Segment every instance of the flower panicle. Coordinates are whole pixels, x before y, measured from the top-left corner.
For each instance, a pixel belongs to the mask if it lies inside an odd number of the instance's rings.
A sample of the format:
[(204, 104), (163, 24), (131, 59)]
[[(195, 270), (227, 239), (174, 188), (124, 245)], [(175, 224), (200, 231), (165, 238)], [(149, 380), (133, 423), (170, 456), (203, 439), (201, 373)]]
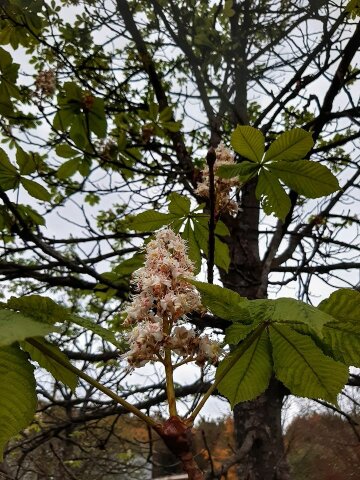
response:
[[(215, 213), (227, 212), (235, 216), (238, 211), (238, 203), (230, 197), (232, 188), (240, 185), (239, 178), (235, 177), (228, 179), (219, 177), (216, 173), (220, 166), (225, 165), (231, 165), (235, 164), (234, 153), (226, 147), (221, 142), (215, 151), (216, 157), (214, 168), (215, 198)], [(209, 198), (210, 192), (209, 167), (206, 165), (202, 172), (202, 181), (198, 183), (197, 187), (195, 191), (199, 196)]]
[(56, 76), (54, 70), (43, 70), (45, 71), (40, 71), (37, 75), (35, 79), (35, 86), (37, 94), (42, 97), (52, 97), (56, 90)]
[(146, 247), (145, 265), (134, 273), (133, 280), (138, 292), (133, 296), (132, 301), (126, 309), (125, 325), (134, 327), (129, 335), (130, 351), (125, 355), (131, 367), (140, 367), (151, 361), (162, 361), (166, 349), (170, 349), (179, 356), (191, 359), (201, 366), (207, 361), (215, 364), (220, 353), (220, 349), (217, 343), (212, 341), (208, 336), (198, 336), (195, 330), (182, 325), (186, 320), (186, 315), (192, 312), (203, 310), (199, 293), (193, 285), (186, 280), (194, 277), (194, 266), (187, 254), (187, 248), (184, 240), (170, 229), (166, 229), (157, 233), (154, 240), (150, 241)]

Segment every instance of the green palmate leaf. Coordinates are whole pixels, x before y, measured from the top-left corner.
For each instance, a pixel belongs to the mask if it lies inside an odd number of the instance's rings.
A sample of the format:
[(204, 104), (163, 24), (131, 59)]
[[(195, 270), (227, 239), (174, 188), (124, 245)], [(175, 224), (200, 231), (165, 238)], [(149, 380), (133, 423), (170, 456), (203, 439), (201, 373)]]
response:
[(122, 276), (128, 276), (132, 274), (133, 272), (143, 266), (145, 259), (145, 255), (143, 254), (139, 254), (137, 253), (132, 257), (126, 260), (125, 260), (114, 268), (114, 272)]
[(184, 240), (186, 240), (188, 249), (187, 252), (191, 260), (194, 264), (195, 268), (195, 275), (199, 272), (201, 268), (201, 264), (202, 260), (200, 248), (196, 240), (194, 232), (191, 227), (190, 220), (188, 220), (185, 225), (184, 230), (181, 235)]
[(37, 295), (29, 295), (18, 298), (12, 297), (8, 300), (7, 305), (10, 309), (18, 311), (28, 317), (39, 322), (43, 322), (47, 324), (53, 324), (57, 322), (61, 323), (66, 320), (69, 313), (68, 309), (56, 303), (50, 298)]
[[(72, 372), (64, 366), (56, 361), (53, 357), (59, 358), (63, 362), (71, 366), (71, 365), (67, 357), (57, 346), (52, 344), (41, 338), (37, 337), (35, 346), (27, 341), (20, 342), (22, 349), (29, 353), (31, 359), (39, 364), (39, 366), (47, 370), (57, 380), (68, 386), (73, 391), (75, 391), (78, 381), (78, 377)], [(44, 349), (50, 351), (52, 355), (50, 358), (41, 348), (43, 345)]]
[(173, 116), (173, 112), (171, 107), (167, 106), (160, 111), (159, 116), (159, 121), (162, 122), (166, 122), (171, 121), (171, 120)]
[(349, 366), (360, 367), (360, 324), (336, 322), (326, 324), (324, 328), (320, 346), (324, 349), (325, 353), (329, 353), (333, 358)]
[(255, 176), (260, 168), (260, 165), (253, 162), (247, 161), (243, 161), (237, 164), (231, 165), (221, 165), (216, 171), (217, 175), (222, 178), (227, 178), (240, 177), (241, 180), (246, 181)]
[(261, 322), (270, 321), (272, 317), (275, 307), (274, 300), (260, 299), (254, 300), (250, 300), (244, 299), (240, 305), (241, 309), (241, 315), (237, 320), (248, 324), (253, 323), (257, 324)]
[(261, 162), (264, 153), (265, 143), (265, 139), (261, 131), (253, 127), (249, 126), (242, 126), (238, 125), (234, 131), (231, 136), (231, 144), (235, 151), (242, 156), (254, 162), (259, 163)]
[[(229, 401), (232, 407), (238, 403), (244, 401), (252, 400), (265, 391), (269, 384), (272, 372), (272, 365), (270, 345), (269, 339), (267, 333), (263, 332), (242, 355), (218, 385), (218, 389)], [(216, 378), (218, 378), (226, 368), (236, 353), (235, 349), (231, 354), (220, 363), (216, 373)]]
[(342, 322), (352, 322), (360, 325), (360, 292), (348, 289), (341, 289), (331, 294), (329, 298), (324, 300), (318, 305), (318, 309), (331, 315)]
[(289, 326), (272, 324), (269, 328), (271, 342), (272, 346), (274, 366), (276, 376), (293, 394), (304, 397), (313, 398), (321, 398), (332, 403), (336, 403), (336, 399), (348, 378), (348, 368), (344, 365), (324, 355), (309, 336), (301, 334), (295, 331)]
[(98, 98), (94, 98), (94, 102), (88, 115), (89, 126), (90, 130), (96, 134), (100, 138), (105, 138), (107, 129), (107, 123), (106, 119), (105, 110), (104, 99)]
[(225, 343), (235, 345), (244, 339), (254, 330), (255, 330), (258, 325), (259, 324), (255, 322), (251, 324), (247, 324), (236, 322), (226, 329)]
[(17, 146), (16, 159), (18, 166), (19, 164), (20, 174), (23, 175), (27, 175), (31, 174), (35, 172), (37, 167), (37, 164), (35, 160), (35, 155), (32, 153), (25, 152), (21, 147)]
[(36, 182), (33, 181), (22, 177), (20, 181), (22, 185), (31, 196), (37, 199), (44, 201), (50, 201), (51, 197), (51, 194), (41, 185)]
[(232, 8), (233, 4), (233, 0), (225, 0), (224, 8), (223, 9), (222, 13), (225, 17), (229, 18), (235, 15), (235, 10)]
[(135, 217), (134, 216), (131, 220), (130, 228), (136, 231), (144, 232), (149, 231), (154, 231), (166, 225), (168, 225), (174, 220), (178, 218), (178, 216), (171, 213), (166, 213), (158, 212), (154, 210), (150, 210), (148, 211), (142, 212)]
[(241, 307), (242, 302), (247, 301), (245, 299), (235, 292), (229, 289), (215, 285), (197, 281), (195, 280), (189, 280), (197, 289), (201, 295), (202, 304), (208, 308), (213, 314), (227, 320), (238, 320), (243, 313), (243, 309)]
[(99, 336), (106, 341), (111, 343), (121, 351), (124, 350), (124, 344), (116, 339), (115, 335), (109, 330), (95, 323), (90, 319), (73, 315), (69, 316), (69, 321), (95, 333), (95, 334)]
[(73, 105), (77, 103), (81, 104), (83, 101), (83, 92), (81, 88), (74, 82), (65, 82), (63, 86), (64, 91), (66, 96), (64, 100), (63, 99), (64, 103), (68, 103), (71, 105)]
[(356, 16), (360, 16), (360, 1), (358, 0), (350, 0), (345, 9), (350, 15), (353, 20), (354, 18), (355, 20)]
[[(7, 51), (1, 47), (0, 48), (0, 68), (3, 72), (4, 71), (9, 67), (12, 65), (13, 61), (11, 54)], [(15, 81), (16, 79), (17, 78), (12, 79)]]
[(290, 324), (295, 328), (302, 328), (301, 325), (306, 326), (306, 332), (313, 332), (320, 339), (323, 335), (323, 329), (326, 324), (336, 321), (334, 317), (323, 311), (318, 308), (305, 304), (304, 302), (289, 298), (280, 298), (273, 300), (268, 299), (250, 300), (246, 300), (241, 303), (241, 307), (243, 310), (241, 321), (256, 325), (260, 322), (279, 323), (285, 323)]
[(80, 161), (78, 170), (80, 174), (84, 177), (88, 176), (90, 174), (90, 170), (92, 162), (90, 158), (85, 155), (83, 159)]
[[(208, 226), (209, 216), (200, 215), (197, 217), (193, 217), (194, 227), (194, 235), (197, 243), (200, 249), (207, 255), (208, 253), (209, 231)], [(229, 250), (227, 245), (215, 236), (215, 252), (214, 259), (215, 265), (227, 271), (229, 267), (230, 261)], [(225, 234), (229, 233), (227, 228), (225, 226), (225, 230), (220, 224), (218, 231)], [(217, 230), (215, 227), (215, 231), (217, 234)]]
[(277, 178), (270, 172), (261, 168), (256, 189), (256, 195), (259, 200), (261, 200), (261, 204), (264, 211), (267, 215), (274, 213), (275, 216), (284, 221), (284, 220), (290, 209), (291, 203), (287, 194)]
[(301, 301), (289, 298), (281, 298), (274, 300), (267, 300), (275, 306), (271, 314), (271, 321), (282, 323), (304, 323), (320, 337), (322, 336), (323, 327), (328, 323), (334, 321), (334, 318), (330, 315), (322, 311), (315, 307), (308, 305)]
[(19, 175), (16, 169), (9, 160), (7, 155), (4, 150), (0, 147), (0, 188), (5, 191), (10, 189), (14, 189), (18, 186), (19, 182)]
[(220, 220), (216, 223), (215, 232), (215, 234), (221, 236), (226, 236), (230, 235), (230, 232), (227, 226)]
[(78, 108), (74, 107), (70, 105), (58, 111), (55, 115), (53, 123), (53, 126), (56, 130), (65, 131), (70, 125), (74, 116), (79, 114)]
[(230, 258), (228, 245), (219, 239), (220, 238), (215, 237), (215, 248), (214, 261), (215, 265), (224, 270), (228, 272), (229, 267), (230, 263)]
[(61, 145), (57, 145), (55, 150), (57, 155), (63, 158), (71, 158), (77, 155), (78, 153), (78, 151), (77, 151), (72, 148), (67, 144), (59, 144)]
[(180, 230), (183, 225), (184, 221), (184, 218), (177, 218), (171, 222), (171, 228), (175, 233), (179, 233)]
[(22, 205), (18, 204), (17, 207), (18, 213), (23, 217), (25, 221), (29, 222), (35, 225), (45, 225), (45, 219), (37, 212), (34, 209), (27, 205)]
[(65, 179), (70, 177), (74, 175), (79, 169), (81, 158), (82, 157), (77, 157), (71, 159), (67, 161), (59, 167), (58, 171), (56, 172), (56, 176), (60, 179)]
[(285, 184), (298, 193), (308, 198), (316, 198), (331, 194), (339, 189), (338, 181), (328, 168), (315, 162), (307, 160), (299, 160), (291, 162), (281, 161), (269, 164), (268, 167), (272, 173), (281, 179)]
[(37, 399), (35, 391), (36, 386), (32, 367), (27, 360), (27, 355), (14, 345), (0, 348), (0, 388), (1, 392), (0, 399), (0, 463), (2, 460), (2, 454), (5, 446), (8, 441), (31, 423), (35, 413), (37, 404)]
[(181, 121), (172, 121), (170, 122), (162, 122), (161, 125), (162, 128), (171, 132), (177, 132), (181, 129), (182, 123)]
[(0, 309), (0, 346), (10, 345), (15, 342), (31, 337), (38, 336), (43, 336), (56, 330), (53, 325), (48, 324), (41, 322), (37, 322), (30, 317), (22, 313), (15, 312), (7, 309)]
[(301, 160), (308, 153), (314, 144), (311, 133), (308, 132), (300, 128), (295, 128), (280, 135), (270, 146), (265, 154), (264, 161), (266, 162), (271, 161), (276, 162), (282, 160), (288, 161)]
[(190, 198), (184, 195), (181, 195), (175, 192), (173, 192), (168, 197), (170, 201), (169, 206), (168, 208), (170, 213), (179, 216), (184, 216), (189, 214), (190, 208)]
[(77, 115), (73, 115), (70, 129), (69, 133), (70, 137), (74, 142), (76, 146), (82, 149), (87, 145), (89, 137), (89, 133), (87, 123), (83, 114), (79, 114)]
[(207, 256), (208, 252), (208, 243), (209, 239), (208, 224), (208, 216), (207, 218), (197, 217), (198, 218), (193, 218), (194, 226), (194, 232), (196, 240), (200, 248)]

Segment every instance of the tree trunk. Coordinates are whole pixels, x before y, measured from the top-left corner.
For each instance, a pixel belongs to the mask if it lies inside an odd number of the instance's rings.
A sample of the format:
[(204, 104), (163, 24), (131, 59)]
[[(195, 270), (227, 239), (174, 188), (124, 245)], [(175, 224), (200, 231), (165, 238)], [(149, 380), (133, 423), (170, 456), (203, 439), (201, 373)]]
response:
[(286, 460), (282, 435), (281, 420), (281, 415), (282, 403), (285, 391), (283, 386), (276, 379), (272, 379), (268, 390), (263, 394), (253, 401), (241, 403), (235, 406), (234, 411), (235, 437), (239, 449), (247, 438), (248, 434), (255, 434), (251, 449), (245, 457), (240, 460), (238, 471), (240, 480), (286, 480), (290, 479), (289, 470)]
[[(278, 380), (272, 379), (268, 390), (255, 400), (238, 404), (234, 409), (234, 425), (237, 448), (240, 449), (244, 443), (249, 441), (250, 435), (253, 440), (250, 449), (246, 449), (246, 454), (239, 462), (239, 479), (244, 480), (286, 480), (290, 479), (289, 470), (285, 456), (281, 424), (281, 409), (286, 390)], [(262, 281), (262, 266), (259, 254), (259, 236), (258, 232), (259, 218), (259, 207), (255, 195), (255, 182), (251, 182), (243, 188), (241, 202), (241, 210), (236, 219), (227, 218), (226, 222), (230, 230), (229, 244), (231, 262), (228, 273), (221, 272), (221, 278), (225, 286), (250, 299), (257, 298), (259, 287)]]

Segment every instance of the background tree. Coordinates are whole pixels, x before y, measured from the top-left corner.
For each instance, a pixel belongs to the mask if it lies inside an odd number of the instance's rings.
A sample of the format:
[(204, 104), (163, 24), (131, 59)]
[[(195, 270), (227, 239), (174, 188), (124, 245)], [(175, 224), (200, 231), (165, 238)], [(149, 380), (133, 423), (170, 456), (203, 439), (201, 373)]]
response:
[(359, 458), (358, 419), (356, 415), (347, 418), (342, 418), (338, 415), (312, 412), (310, 415), (296, 418), (289, 427), (286, 434), (286, 440), (288, 452), (288, 459), (292, 466), (294, 479), (315, 478), (333, 480), (345, 478), (358, 475), (359, 467)]
[[(359, 118), (357, 52), (360, 45), (360, 26), (345, 9), (346, 2), (188, 1), (71, 1), (51, 2), (18, 0), (1, 2), (0, 105), (3, 148), (0, 164), (2, 240), (0, 271), (9, 291), (23, 294), (48, 291), (73, 307), (74, 313), (87, 309), (99, 324), (112, 325), (115, 331), (122, 328), (117, 315), (129, 294), (129, 276), (144, 260), (136, 252), (150, 231), (190, 215), (182, 235), (188, 239), (194, 260), (199, 264), (202, 256), (207, 261), (209, 282), (215, 262), (223, 285), (250, 299), (264, 298), (290, 286), (300, 297), (311, 302), (314, 294), (339, 286), (357, 287), (358, 249), (356, 242), (358, 224), (355, 201), (360, 167), (357, 151)], [(198, 186), (206, 157), (211, 176), (212, 149), (221, 141), (230, 144), (230, 135), (238, 124), (259, 127), (268, 144), (280, 133), (296, 126), (311, 132), (315, 145), (307, 155), (319, 164), (327, 165), (339, 178), (341, 189), (326, 199), (305, 201), (304, 196), (321, 197), (316, 172), (303, 172), (296, 163), (296, 171), (309, 185), (303, 197), (289, 172), (280, 174), (281, 181), (290, 187), (285, 209), (283, 187), (269, 191), (269, 173), (258, 179), (243, 155), (237, 157), (245, 184), (236, 188), (234, 199), (239, 207), (236, 216), (216, 208), (211, 190), (209, 199), (199, 196)], [(240, 474), (252, 479), (289, 478), (281, 432), (281, 408), (288, 391), (274, 379), (268, 390), (254, 401), (239, 404), (233, 409)], [(163, 380), (136, 390), (125, 385), (127, 374), (110, 363), (89, 367), (95, 362), (118, 361), (118, 354), (94, 337), (71, 325), (58, 341), (73, 359), (128, 397), (138, 394), (138, 407), (149, 409), (165, 400)], [(40, 385), (41, 394), (50, 402), (62, 405), (70, 417), (62, 428), (73, 421), (71, 408), (80, 406), (77, 423), (122, 413), (122, 409), (94, 396), (92, 387), (82, 385), (83, 398), (76, 398), (59, 384), (52, 392)], [(200, 219), (176, 206), (175, 191), (193, 200), (192, 206), (203, 202), (210, 217)], [(193, 320), (199, 328), (212, 327), (222, 331), (227, 325), (221, 319), (206, 317)], [(179, 397), (205, 390), (202, 380), (177, 389)], [(228, 230), (214, 232), (215, 222), (220, 219)], [(158, 211), (141, 217), (135, 215), (144, 210)], [(278, 222), (263, 213), (280, 216)]]

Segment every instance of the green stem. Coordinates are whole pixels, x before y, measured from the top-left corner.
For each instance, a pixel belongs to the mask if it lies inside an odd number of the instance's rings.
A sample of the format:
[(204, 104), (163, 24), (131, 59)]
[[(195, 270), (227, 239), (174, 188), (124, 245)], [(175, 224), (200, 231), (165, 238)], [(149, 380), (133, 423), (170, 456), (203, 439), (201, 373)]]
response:
[(267, 325), (267, 323), (261, 323), (241, 344), (237, 349), (233, 352), (232, 357), (227, 366), (217, 377), (215, 381), (211, 386), (205, 393), (195, 409), (188, 419), (185, 421), (189, 424), (192, 424), (199, 413), (208, 399), (217, 388), (219, 384), (224, 378), (228, 373), (235, 365), (242, 356), (263, 332)]
[[(171, 352), (171, 348), (165, 348), (163, 364), (164, 364), (166, 379), (166, 391), (168, 403), (170, 417), (174, 417), (177, 416), (176, 400), (174, 383), (173, 376), (173, 372), (174, 368), (172, 363)], [(165, 336), (170, 336), (172, 327), (172, 322), (170, 318), (164, 317), (163, 320), (163, 329)]]
[(171, 357), (171, 349), (165, 349), (165, 355), (164, 362), (166, 378), (166, 391), (168, 400), (169, 412), (170, 417), (177, 416), (176, 400), (174, 383), (173, 378), (173, 367)]
[(129, 403), (116, 394), (93, 378), (88, 375), (71, 364), (59, 357), (45, 346), (44, 344), (40, 343), (34, 338), (28, 338), (26, 341), (42, 352), (46, 356), (51, 358), (68, 370), (72, 372), (109, 397), (122, 406), (131, 413), (135, 415), (151, 427), (155, 429), (158, 427), (158, 423), (156, 422), (146, 415), (133, 405)]

